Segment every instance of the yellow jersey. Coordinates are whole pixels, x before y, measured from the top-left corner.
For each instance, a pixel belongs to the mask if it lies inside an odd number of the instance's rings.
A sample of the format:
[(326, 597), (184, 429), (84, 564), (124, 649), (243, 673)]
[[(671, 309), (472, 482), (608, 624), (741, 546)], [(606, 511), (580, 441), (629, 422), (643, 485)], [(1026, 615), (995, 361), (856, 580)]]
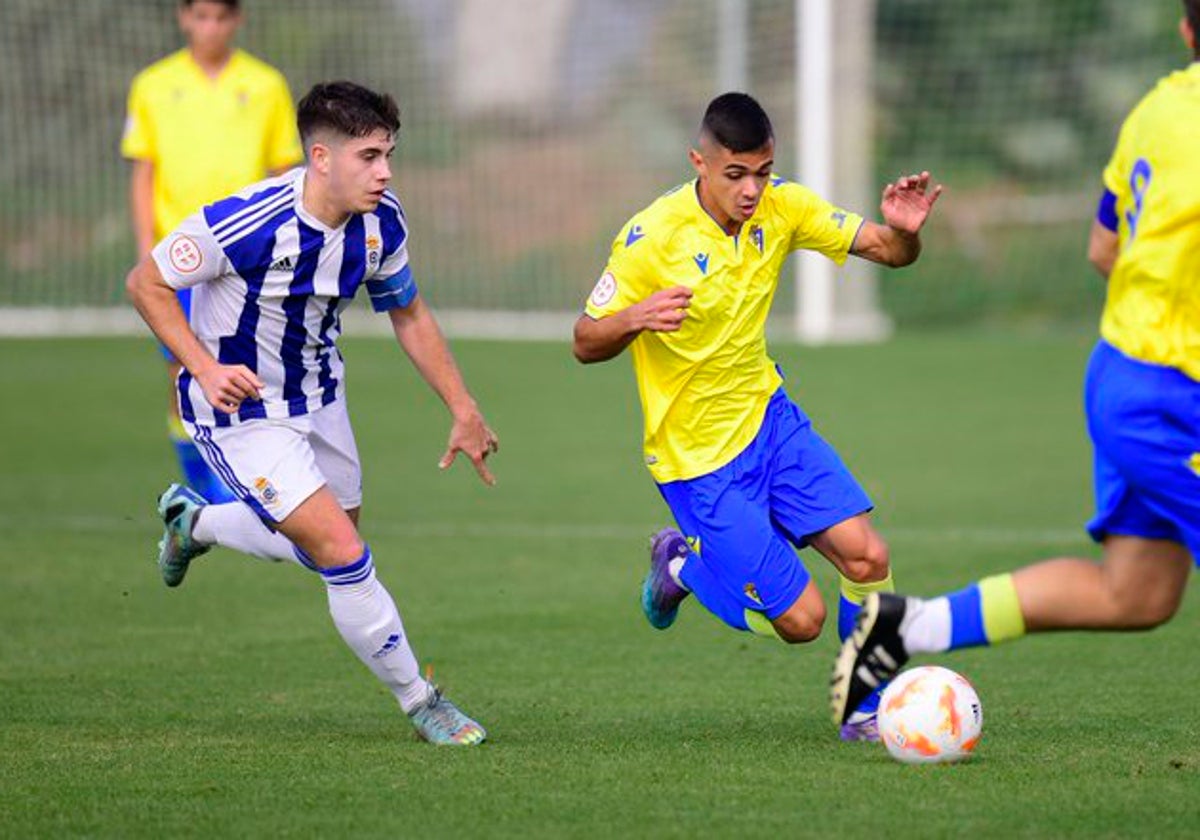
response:
[(145, 68), (133, 79), (120, 151), (125, 158), (150, 161), (154, 166), (153, 201), (156, 239), (160, 239), (199, 208), (266, 177), (269, 172), (298, 164), (303, 158), (291, 95), (282, 73), (242, 50), (235, 50), (217, 78), (208, 77), (185, 48)]
[(1120, 251), (1109, 278), (1106, 303), (1101, 322), (1101, 333), (1105, 340), (1129, 356), (1145, 362), (1178, 368), (1192, 379), (1200, 380), (1200, 160), (1196, 143), (1200, 121), (1200, 63), (1193, 63), (1188, 69), (1169, 74), (1137, 105), (1123, 124), (1114, 154), (1103, 174), (1106, 189), (1115, 197)]
[(783, 381), (767, 352), (765, 326), (783, 262), (792, 250), (813, 249), (842, 264), (862, 222), (862, 217), (834, 207), (803, 186), (771, 176), (754, 214), (734, 237), (727, 234), (700, 204), (695, 180), (668, 193), (634, 216), (614, 239), (607, 267), (587, 301), (585, 313), (596, 320), (612, 315), (662, 289), (684, 284), (694, 290), (687, 316), (678, 332), (642, 332), (630, 345), (644, 418), (644, 456), (653, 478), (660, 483), (700, 476), (723, 467), (747, 447), (761, 427), (768, 401)]

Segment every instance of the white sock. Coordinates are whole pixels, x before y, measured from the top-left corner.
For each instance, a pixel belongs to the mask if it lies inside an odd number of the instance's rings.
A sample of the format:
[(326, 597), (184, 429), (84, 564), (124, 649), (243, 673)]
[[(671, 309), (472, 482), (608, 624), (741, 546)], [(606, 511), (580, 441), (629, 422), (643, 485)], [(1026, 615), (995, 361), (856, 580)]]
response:
[(354, 563), (343, 567), (320, 570), (326, 585), (331, 616), (342, 638), (358, 657), (393, 693), (406, 714), (426, 699), (429, 688), (428, 683), (420, 676), (418, 663), (407, 639), (399, 613), (389, 593), (377, 580), (369, 549), (364, 549), (363, 557)]
[(908, 598), (905, 618), (901, 623), (900, 630), (905, 647), (909, 653), (930, 653), (943, 652), (949, 650), (951, 639), (951, 611), (949, 601), (945, 596), (926, 600)]
[(682, 582), (681, 573), (687, 557), (673, 557), (668, 564), (668, 572), (675, 583), (685, 590), (690, 591), (687, 586)]
[(201, 543), (221, 545), (263, 559), (275, 561), (290, 561), (303, 565), (295, 553), (294, 545), (281, 533), (272, 531), (266, 527), (256, 514), (244, 503), (235, 501), (227, 503), (206, 505), (198, 514), (193, 525), (193, 537)]

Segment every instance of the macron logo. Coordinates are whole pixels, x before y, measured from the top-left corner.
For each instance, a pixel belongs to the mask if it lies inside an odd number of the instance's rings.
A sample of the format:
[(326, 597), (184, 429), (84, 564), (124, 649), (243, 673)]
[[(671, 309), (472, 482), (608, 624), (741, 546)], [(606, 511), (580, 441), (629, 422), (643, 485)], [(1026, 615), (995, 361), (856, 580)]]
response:
[(630, 230), (625, 241), (625, 247), (628, 248), (646, 235), (640, 225), (634, 225)]
[(294, 271), (295, 267), (295, 260), (289, 256), (285, 256), (273, 262), (269, 267), (269, 271), (286, 272)]
[(698, 253), (693, 258), (696, 264), (702, 273), (706, 275), (709, 261), (709, 255), (706, 253)]

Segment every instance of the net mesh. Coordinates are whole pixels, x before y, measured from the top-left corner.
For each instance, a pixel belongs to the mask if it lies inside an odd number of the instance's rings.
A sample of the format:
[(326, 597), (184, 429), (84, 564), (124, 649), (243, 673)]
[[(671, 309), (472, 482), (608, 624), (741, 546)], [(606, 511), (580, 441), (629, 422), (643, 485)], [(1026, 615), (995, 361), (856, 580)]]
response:
[[(624, 220), (669, 186), (691, 177), (684, 153), (703, 104), (718, 90), (719, 0), (251, 0), (238, 44), (281, 68), (297, 96), (318, 79), (350, 78), (397, 94), (404, 119), (395, 181), (413, 225), (412, 256), (422, 289), (441, 310), (576, 312), (604, 262), (609, 241)], [(1066, 318), (1094, 308), (1102, 291), (1081, 257), (1103, 165), (1122, 116), (1156, 77), (1187, 59), (1171, 40), (1178, 4), (1045, 0), (882, 0), (874, 13), (872, 171), (879, 182), (900, 172), (927, 167), (949, 186), (918, 267), (883, 285), (882, 303), (902, 323), (957, 323), (970, 318)], [(128, 84), (137, 70), (179, 46), (173, 3), (166, 0), (5, 0), (0, 39), (0, 194), (0, 306), (117, 306), (134, 250), (127, 212), (128, 168), (117, 154)], [(747, 0), (748, 86), (769, 110), (780, 134), (777, 171), (794, 174), (794, 3), (790, 0)], [(786, 283), (778, 306), (794, 305)]]

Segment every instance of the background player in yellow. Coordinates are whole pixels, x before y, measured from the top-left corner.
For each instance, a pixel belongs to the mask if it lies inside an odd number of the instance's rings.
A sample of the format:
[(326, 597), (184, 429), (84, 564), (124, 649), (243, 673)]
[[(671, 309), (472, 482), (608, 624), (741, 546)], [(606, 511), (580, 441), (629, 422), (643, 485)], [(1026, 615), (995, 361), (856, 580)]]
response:
[(1189, 68), (1161, 79), (1128, 116), (1103, 177), (1104, 189), (1090, 236), (1087, 256), (1109, 283), (1099, 341), (1089, 362), (1085, 384), (1085, 410), (1094, 452), (1095, 516), (1088, 525), (1090, 536), (1104, 546), (1101, 562), (1064, 556), (984, 579), (958, 591), (925, 600), (884, 593), (867, 598), (858, 625), (838, 656), (830, 689), (834, 719), (844, 720), (858, 701), (894, 675), (911, 655), (1000, 643), (1033, 632), (1056, 630), (1146, 630), (1168, 621), (1178, 610), (1194, 561), (1200, 562), (1200, 158), (1196, 153), (1200, 111), (1200, 0), (1185, 0), (1180, 32), (1194, 59)]
[[(645, 460), (679, 527), (664, 529), (652, 539), (650, 571), (643, 584), (642, 607), (650, 624), (661, 629), (673, 624), (679, 605), (690, 593), (729, 626), (803, 643), (818, 638), (827, 613), (822, 596), (793, 549), (812, 545), (840, 572), (839, 631), (848, 632), (866, 592), (892, 588), (887, 546), (869, 522), (870, 499), (782, 387), (783, 377), (766, 351), (765, 324), (784, 260), (793, 250), (812, 249), (840, 263), (851, 254), (890, 266), (908, 265), (920, 255), (919, 233), (939, 193), (926, 173), (902, 178), (883, 189), (881, 225), (831, 205), (808, 189), (773, 175), (774, 137), (770, 119), (757, 102), (745, 93), (726, 93), (709, 103), (690, 157), (697, 179), (670, 192), (633, 217), (614, 241), (609, 262), (575, 325), (574, 353), (582, 363), (605, 361), (630, 347), (643, 411)], [(847, 740), (876, 739), (875, 698), (869, 698), (840, 734)]]
[[(139, 260), (147, 256), (161, 238), (202, 206), (261, 179), (299, 164), (303, 160), (291, 95), (281, 72), (232, 45), (242, 19), (238, 0), (181, 0), (176, 15), (187, 46), (143, 69), (132, 82), (120, 152), (133, 162), (130, 193), (132, 221)], [(227, 501), (233, 497), (201, 459), (180, 422), (174, 384), (180, 366), (164, 347), (171, 385), (167, 425), (186, 481), (211, 501)], [(190, 311), (190, 290), (179, 293), (185, 312)]]

